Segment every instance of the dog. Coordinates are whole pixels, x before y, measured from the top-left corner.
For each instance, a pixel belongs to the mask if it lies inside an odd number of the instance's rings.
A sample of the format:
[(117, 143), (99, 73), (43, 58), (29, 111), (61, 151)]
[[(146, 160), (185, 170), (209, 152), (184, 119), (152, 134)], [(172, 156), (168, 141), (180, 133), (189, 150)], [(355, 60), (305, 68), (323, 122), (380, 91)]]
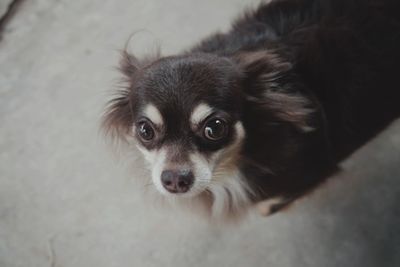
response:
[(107, 133), (130, 144), (135, 144), (150, 165), (152, 186), (165, 198), (184, 203), (197, 203), (214, 218), (227, 218), (239, 215), (257, 206), (264, 216), (280, 210), (319, 186), (330, 176), (339, 170), (339, 163), (376, 135), (400, 115), (400, 84), (398, 79), (400, 56), (400, 5), (394, 0), (275, 0), (243, 13), (228, 32), (214, 34), (179, 55), (162, 57), (157, 55), (139, 59), (123, 50), (120, 68), (125, 77), (126, 85), (110, 102), (105, 113), (103, 125)]

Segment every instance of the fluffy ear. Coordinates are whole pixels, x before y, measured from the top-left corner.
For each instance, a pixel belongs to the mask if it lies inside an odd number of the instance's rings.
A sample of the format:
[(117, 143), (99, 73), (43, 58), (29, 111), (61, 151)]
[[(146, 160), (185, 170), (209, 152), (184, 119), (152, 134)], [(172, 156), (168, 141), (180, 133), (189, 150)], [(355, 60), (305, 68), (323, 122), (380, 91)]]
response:
[(133, 123), (133, 117), (131, 105), (130, 95), (128, 90), (120, 90), (114, 98), (109, 102), (105, 112), (103, 116), (102, 123), (102, 127), (105, 133), (113, 138), (119, 138), (126, 141), (126, 137), (129, 133), (131, 126)]
[(135, 85), (140, 76), (140, 74), (144, 68), (159, 58), (160, 54), (159, 50), (151, 56), (148, 56), (140, 60), (139, 60), (134, 56), (128, 53), (126, 49), (122, 51), (120, 63), (118, 69), (124, 76), (124, 78), (120, 87), (117, 91), (113, 99), (109, 101), (105, 112), (103, 116), (102, 127), (107, 135), (126, 141), (130, 133), (132, 128), (134, 115), (133, 112), (135, 109), (135, 93), (134, 91)]
[(120, 64), (118, 68), (124, 76), (124, 78), (120, 87), (115, 94), (113, 98), (109, 101), (102, 119), (102, 127), (105, 133), (113, 138), (118, 138), (126, 141), (126, 138), (130, 133), (133, 122), (133, 88), (137, 74), (140, 68), (139, 66), (139, 62), (134, 56), (129, 54), (125, 49), (121, 54)]
[(303, 86), (294, 73), (292, 64), (282, 59), (278, 54), (268, 51), (260, 51), (256, 52), (248, 52), (240, 54), (236, 59), (244, 75), (243, 86), (248, 106), (261, 112), (267, 112), (274, 121), (280, 123), (289, 123), (301, 131), (308, 131), (313, 129), (309, 125), (310, 117), (314, 110), (312, 102), (301, 90)]
[(140, 67), (139, 61), (136, 57), (130, 54), (125, 50), (123, 52), (122, 50), (120, 62), (118, 69), (128, 78), (131, 79), (135, 73), (136, 72), (139, 70), (139, 65)]

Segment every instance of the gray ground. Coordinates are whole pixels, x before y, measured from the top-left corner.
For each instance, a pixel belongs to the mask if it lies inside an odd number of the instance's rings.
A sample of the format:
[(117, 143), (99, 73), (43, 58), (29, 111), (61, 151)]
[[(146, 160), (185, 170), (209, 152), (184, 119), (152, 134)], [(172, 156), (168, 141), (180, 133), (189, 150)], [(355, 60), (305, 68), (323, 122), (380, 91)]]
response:
[(8, 0), (4, 0), (0, 1), (0, 19), (6, 12), (10, 1)]
[[(300, 201), (288, 212), (268, 218), (253, 216), (239, 225), (225, 226), (211, 225), (175, 212), (157, 209), (141, 196), (134, 180), (148, 173), (142, 169), (139, 157), (132, 172), (116, 161), (98, 133), (98, 121), (109, 91), (116, 83), (118, 75), (113, 68), (118, 60), (117, 49), (121, 48), (128, 37), (135, 30), (146, 29), (152, 32), (151, 38), (160, 40), (165, 55), (178, 52), (212, 31), (226, 29), (231, 18), (246, 6), (251, 6), (259, 1), (225, 0), (221, 1), (135, 0), (102, 1), (32, 0), (25, 3), (8, 26), (0, 46), (0, 267), (55, 266), (60, 267), (161, 266), (272, 266), (276, 267), (303, 266), (341, 267), (400, 266), (400, 187), (400, 123), (396, 124), (345, 163), (345, 172), (332, 180), (310, 197)], [(143, 52), (147, 44), (136, 45), (131, 49)]]

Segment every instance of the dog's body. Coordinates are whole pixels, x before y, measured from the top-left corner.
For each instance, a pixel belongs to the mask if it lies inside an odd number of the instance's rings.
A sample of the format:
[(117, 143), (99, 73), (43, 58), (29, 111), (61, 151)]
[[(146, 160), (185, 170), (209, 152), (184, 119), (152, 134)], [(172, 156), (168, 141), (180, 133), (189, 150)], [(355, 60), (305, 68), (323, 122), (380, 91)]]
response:
[(129, 85), (118, 98), (113, 100), (105, 118), (106, 127), (121, 136), (133, 136), (138, 146), (152, 165), (152, 179), (157, 189), (167, 195), (189, 196), (204, 202), (214, 215), (227, 215), (241, 211), (255, 203), (264, 202), (265, 213), (271, 213), (314, 188), (337, 169), (337, 164), (379, 132), (400, 115), (400, 86), (397, 82), (398, 63), (400, 59), (400, 5), (394, 0), (278, 0), (260, 6), (255, 12), (249, 12), (234, 24), (232, 30), (225, 34), (215, 34), (181, 55), (140, 61), (124, 52), (122, 70), (128, 78)]

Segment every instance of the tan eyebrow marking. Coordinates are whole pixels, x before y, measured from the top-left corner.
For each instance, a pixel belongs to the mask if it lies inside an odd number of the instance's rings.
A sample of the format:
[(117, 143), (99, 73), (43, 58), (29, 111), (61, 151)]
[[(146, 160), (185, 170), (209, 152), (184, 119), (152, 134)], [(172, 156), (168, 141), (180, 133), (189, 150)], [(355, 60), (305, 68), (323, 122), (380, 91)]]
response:
[(163, 118), (159, 110), (152, 104), (148, 104), (145, 108), (144, 111), (144, 115), (155, 124), (161, 126), (163, 125)]
[(190, 121), (192, 125), (196, 125), (198, 124), (209, 116), (213, 111), (213, 110), (209, 105), (202, 103), (203, 104), (199, 104), (192, 112), (190, 117)]

